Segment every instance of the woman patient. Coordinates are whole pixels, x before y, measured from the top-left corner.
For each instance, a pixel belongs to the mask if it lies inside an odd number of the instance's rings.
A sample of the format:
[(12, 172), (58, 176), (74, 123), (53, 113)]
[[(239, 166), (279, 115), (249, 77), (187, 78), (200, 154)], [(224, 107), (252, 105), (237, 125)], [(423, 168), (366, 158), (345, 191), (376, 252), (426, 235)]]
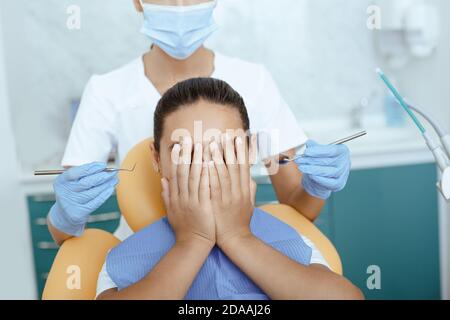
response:
[(209, 78), (199, 78), (181, 82), (165, 93), (158, 104), (154, 118), (154, 143), (151, 147), (154, 154), (154, 166), (161, 173), (163, 190), (162, 195), (167, 211), (167, 217), (151, 225), (127, 239), (109, 253), (99, 278), (96, 299), (339, 299), (362, 299), (362, 293), (346, 279), (330, 271), (324, 259), (311, 242), (284, 223), (254, 207), (255, 187), (250, 175), (250, 168), (255, 152), (255, 137), (248, 135), (250, 125), (243, 99), (225, 82)]

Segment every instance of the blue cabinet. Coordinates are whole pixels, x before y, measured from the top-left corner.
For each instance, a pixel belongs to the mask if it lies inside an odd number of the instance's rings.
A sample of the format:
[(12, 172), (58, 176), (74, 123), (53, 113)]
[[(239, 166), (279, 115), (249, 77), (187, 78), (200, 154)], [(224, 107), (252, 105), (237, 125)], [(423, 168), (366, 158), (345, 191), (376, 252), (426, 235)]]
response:
[[(36, 280), (39, 298), (41, 297), (49, 271), (58, 250), (58, 246), (53, 240), (47, 228), (47, 215), (55, 200), (54, 195), (48, 194), (30, 196), (27, 198), (31, 227), (32, 241), (35, 269)], [(120, 218), (120, 214), (115, 196), (113, 196), (89, 218), (89, 222), (86, 228), (92, 228), (101, 229), (110, 232), (114, 232), (118, 226)]]
[[(318, 227), (335, 245), (342, 260), (345, 276), (363, 291), (367, 299), (440, 299), (440, 293), (438, 218), (438, 196), (436, 188), (437, 172), (434, 164), (418, 165), (352, 171), (346, 189), (332, 196), (315, 223)], [(381, 290), (369, 290), (367, 286), (368, 270), (370, 266), (380, 267)], [(257, 201), (260, 204), (277, 200), (270, 185), (258, 186)]]
[[(433, 164), (356, 171), (352, 173), (345, 190), (334, 195), (330, 203), (332, 214), (333, 235), (332, 239), (342, 259), (345, 275), (362, 290), (368, 299), (440, 299), (438, 216), (438, 197), (436, 188), (437, 172)], [(381, 272), (381, 290), (369, 290), (366, 283), (369, 276), (366, 269), (370, 266), (378, 266)]]

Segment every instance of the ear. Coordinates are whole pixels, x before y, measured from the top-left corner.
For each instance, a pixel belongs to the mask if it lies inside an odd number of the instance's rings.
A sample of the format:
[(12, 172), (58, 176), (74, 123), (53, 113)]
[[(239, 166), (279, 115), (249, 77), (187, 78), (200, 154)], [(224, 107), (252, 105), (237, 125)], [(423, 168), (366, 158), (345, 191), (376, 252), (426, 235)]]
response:
[(149, 146), (152, 156), (152, 161), (153, 169), (156, 171), (154, 172), (160, 173), (160, 157), (158, 151), (156, 150), (154, 142), (151, 142)]
[(135, 8), (137, 11), (142, 13), (143, 12), (143, 8), (140, 0), (133, 0)]

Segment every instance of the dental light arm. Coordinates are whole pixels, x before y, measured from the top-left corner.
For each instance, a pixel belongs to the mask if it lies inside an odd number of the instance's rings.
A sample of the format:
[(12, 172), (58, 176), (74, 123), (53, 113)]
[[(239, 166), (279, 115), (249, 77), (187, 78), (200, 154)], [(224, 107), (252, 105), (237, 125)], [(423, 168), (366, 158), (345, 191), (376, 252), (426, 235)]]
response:
[[(431, 117), (426, 113), (421, 110), (406, 103), (405, 101), (398, 91), (389, 80), (382, 70), (378, 68), (376, 71), (380, 77), (405, 111), (410, 117), (420, 131), (433, 155), (442, 174), (441, 179), (437, 184), (439, 190), (447, 201), (450, 201), (450, 159), (449, 161), (450, 153), (450, 137), (447, 131), (442, 129), (442, 127)], [(413, 112), (413, 110), (424, 117), (425, 120), (430, 123), (437, 132), (445, 148), (446, 152), (442, 149), (441, 145), (435, 142)]]
[(442, 173), (442, 177), (440, 182), (438, 182), (438, 188), (443, 196), (447, 201), (450, 201), (450, 168), (448, 168)]
[(448, 130), (444, 127), (433, 117), (432, 116), (421, 109), (408, 103), (409, 108), (413, 110), (415, 112), (420, 115), (432, 125), (434, 129), (437, 133), (445, 150), (448, 157), (450, 157), (450, 134)]
[(432, 152), (440, 170), (442, 174), (441, 180), (437, 184), (438, 189), (446, 200), (450, 202), (450, 162), (449, 158), (450, 154), (450, 135), (446, 129), (445, 129), (432, 117), (419, 108), (409, 105), (410, 109), (423, 117), (427, 122), (429, 122), (437, 133), (444, 147), (446, 152), (442, 148), (426, 131), (423, 136), (429, 148)]
[(449, 160), (447, 156), (443, 150), (440, 144), (436, 143), (436, 142), (427, 132), (423, 134), (423, 135), (428, 147), (432, 152), (439, 167), (442, 172), (446, 170), (448, 168), (449, 164)]
[(436, 143), (433, 139), (431, 139), (428, 133), (423, 134), (428, 146), (432, 152), (435, 158), (439, 168), (442, 173), (441, 180), (437, 184), (438, 189), (446, 200), (450, 202), (450, 167), (448, 157), (442, 149), (440, 145)]

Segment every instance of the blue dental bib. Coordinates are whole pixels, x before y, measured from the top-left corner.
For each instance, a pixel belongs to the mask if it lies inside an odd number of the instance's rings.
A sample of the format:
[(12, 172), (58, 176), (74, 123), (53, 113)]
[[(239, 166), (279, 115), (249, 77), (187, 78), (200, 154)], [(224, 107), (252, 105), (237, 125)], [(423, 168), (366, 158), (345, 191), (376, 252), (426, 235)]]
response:
[[(106, 268), (109, 275), (120, 291), (143, 279), (169, 251), (175, 243), (175, 235), (166, 217), (134, 234), (109, 252), (106, 261)], [(187, 300), (269, 300), (268, 296), (241, 271), (218, 247), (214, 247), (195, 279), (185, 298)], [(283, 254), (303, 265), (309, 265), (311, 258), (312, 250), (303, 240), (296, 230), (271, 215), (256, 208), (253, 213), (250, 225), (252, 233), (261, 240)]]

